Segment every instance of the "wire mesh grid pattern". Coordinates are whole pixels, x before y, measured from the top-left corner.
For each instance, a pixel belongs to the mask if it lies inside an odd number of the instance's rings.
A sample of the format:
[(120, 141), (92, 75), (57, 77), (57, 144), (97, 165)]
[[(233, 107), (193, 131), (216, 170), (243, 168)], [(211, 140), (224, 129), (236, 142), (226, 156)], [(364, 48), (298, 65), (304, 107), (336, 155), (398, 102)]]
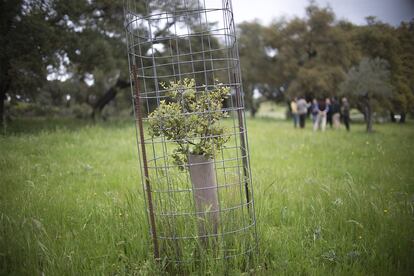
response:
[[(141, 173), (151, 237), (153, 242), (155, 258), (165, 258), (174, 262), (195, 261), (207, 252), (217, 259), (239, 256), (252, 252), (257, 246), (256, 223), (244, 107), (237, 42), (231, 0), (224, 0), (210, 7), (204, 2), (189, 0), (168, 1), (168, 7), (160, 8), (160, 1), (146, 1), (143, 8), (143, 1), (125, 0), (125, 22), (131, 78), (131, 87), (135, 113)], [(198, 137), (190, 136), (172, 138), (162, 134), (153, 136), (148, 129), (151, 124), (151, 114), (170, 101), (173, 90), (168, 84), (176, 84), (177, 88), (190, 89), (196, 98), (210, 99), (207, 95), (221, 89), (228, 93), (215, 109), (209, 101), (205, 110), (182, 108), (176, 124), (183, 124), (186, 131), (195, 125), (188, 124), (194, 117), (209, 118), (218, 114), (223, 118), (209, 123), (222, 130), (216, 133), (206, 133)], [(173, 161), (177, 143), (187, 148), (197, 142), (207, 146), (212, 145), (211, 156), (186, 155), (184, 168)], [(165, 113), (160, 118), (162, 130), (175, 127), (165, 123), (172, 115)], [(226, 142), (217, 147), (217, 138)], [(140, 16), (137, 11), (144, 8), (145, 14)], [(192, 87), (184, 86), (184, 82), (192, 82)], [(186, 105), (184, 97), (180, 105)]]

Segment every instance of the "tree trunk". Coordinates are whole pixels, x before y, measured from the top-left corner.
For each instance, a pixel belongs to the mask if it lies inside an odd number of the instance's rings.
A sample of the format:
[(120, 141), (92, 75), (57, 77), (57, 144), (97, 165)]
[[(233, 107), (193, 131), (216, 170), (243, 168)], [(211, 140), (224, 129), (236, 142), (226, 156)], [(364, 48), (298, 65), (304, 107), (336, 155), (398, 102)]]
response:
[(124, 80), (118, 79), (115, 85), (108, 89), (106, 93), (93, 104), (93, 110), (91, 114), (91, 118), (94, 119), (96, 114), (100, 114), (104, 107), (112, 101), (116, 97), (117, 93), (117, 88), (121, 88), (122, 89), (127, 87), (130, 86), (130, 82)]
[(401, 112), (400, 116), (401, 114), (401, 117), (399, 121), (399, 123), (405, 123), (406, 119), (406, 113), (405, 112)]
[(258, 110), (254, 107), (252, 105), (251, 110), (251, 117), (254, 118), (255, 118), (255, 116)]
[[(7, 98), (6, 97), (6, 93), (9, 89), (10, 85), (10, 81), (6, 80), (0, 84), (0, 127), (3, 127), (5, 123), (5, 102)], [(8, 75), (4, 76), (7, 77), (7, 76)]]
[(365, 110), (366, 126), (366, 131), (368, 132), (372, 132), (373, 128), (372, 130), (373, 122), (372, 109), (371, 105), (368, 100), (365, 106)]
[(393, 111), (391, 111), (390, 114), (390, 118), (391, 122), (395, 123), (396, 122), (395, 115)]
[(5, 99), (6, 99), (5, 95), (5, 91), (3, 91), (3, 88), (1, 92), (0, 90), (0, 127), (3, 127), (5, 118), (4, 113)]

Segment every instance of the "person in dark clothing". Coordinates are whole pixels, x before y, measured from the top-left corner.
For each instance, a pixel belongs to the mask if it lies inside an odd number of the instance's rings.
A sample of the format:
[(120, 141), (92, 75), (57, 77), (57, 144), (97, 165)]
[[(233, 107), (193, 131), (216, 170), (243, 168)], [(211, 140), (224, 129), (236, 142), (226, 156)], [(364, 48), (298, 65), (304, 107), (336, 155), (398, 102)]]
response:
[(345, 97), (343, 98), (342, 99), (341, 114), (342, 120), (348, 132), (350, 129), (350, 124), (349, 126), (350, 118), (350, 108), (348, 100)]
[(328, 109), (326, 116), (326, 120), (330, 127), (332, 128), (333, 124), (333, 115), (331, 106), (331, 102), (329, 98), (326, 98), (326, 104), (328, 108), (327, 111)]
[(333, 125), (335, 129), (339, 129), (340, 125), (340, 105), (338, 101), (334, 98), (332, 98), (330, 112), (331, 110), (332, 115), (332, 119)]
[(294, 124), (294, 128), (296, 128), (298, 124), (299, 120), (299, 118), (297, 106), (297, 99), (296, 97), (291, 101), (290, 106), (291, 112)]
[(319, 129), (322, 131), (325, 131), (327, 119), (327, 114), (329, 111), (328, 99), (326, 100), (322, 100), (318, 102), (318, 112), (315, 123), (314, 122), (313, 130), (316, 131)]

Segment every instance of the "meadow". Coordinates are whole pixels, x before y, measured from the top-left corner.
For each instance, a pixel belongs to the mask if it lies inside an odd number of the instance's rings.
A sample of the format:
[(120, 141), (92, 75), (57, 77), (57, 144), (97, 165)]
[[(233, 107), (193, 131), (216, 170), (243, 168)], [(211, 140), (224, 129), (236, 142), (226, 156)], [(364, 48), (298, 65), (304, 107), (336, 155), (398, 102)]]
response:
[(247, 123), (258, 228), (259, 248), (248, 267), (238, 262), (209, 260), (201, 263), (192, 263), (172, 268), (165, 262), (157, 263), (153, 260), (140, 180), (135, 129), (132, 120), (93, 123), (71, 120), (30, 119), (14, 121), (0, 139), (0, 275), (160, 275), (164, 274), (199, 275), (393, 275), (413, 275), (414, 268), (414, 123), (375, 125), (375, 132), (367, 135), (362, 124), (354, 124), (348, 134), (344, 129), (313, 133), (309, 124), (305, 130), (294, 129), (289, 121), (269, 119), (249, 119)]

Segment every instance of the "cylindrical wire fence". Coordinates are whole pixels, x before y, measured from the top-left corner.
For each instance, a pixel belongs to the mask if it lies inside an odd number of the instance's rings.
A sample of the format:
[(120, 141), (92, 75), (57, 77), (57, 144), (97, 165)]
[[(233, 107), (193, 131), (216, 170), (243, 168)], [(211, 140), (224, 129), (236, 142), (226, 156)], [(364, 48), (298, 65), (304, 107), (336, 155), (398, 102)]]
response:
[[(231, 0), (223, 0), (210, 6), (204, 2), (189, 0), (165, 1), (145, 1), (125, 0), (125, 22), (131, 78), (131, 86), (136, 118), (138, 146), (143, 187), (155, 258), (165, 258), (174, 262), (185, 262), (197, 260), (207, 253), (214, 258), (229, 258), (253, 252), (257, 246), (256, 223), (243, 97), (237, 42)], [(209, 102), (218, 90), (228, 94), (215, 102)], [(167, 110), (174, 106), (182, 112), (174, 113)], [(182, 92), (180, 100), (174, 103), (174, 96)], [(177, 153), (185, 161), (177, 164)], [(156, 118), (157, 131), (151, 130)], [(200, 98), (204, 102), (205, 108), (201, 108)], [(180, 135), (172, 137), (170, 131)], [(209, 120), (203, 127), (205, 120)]]

